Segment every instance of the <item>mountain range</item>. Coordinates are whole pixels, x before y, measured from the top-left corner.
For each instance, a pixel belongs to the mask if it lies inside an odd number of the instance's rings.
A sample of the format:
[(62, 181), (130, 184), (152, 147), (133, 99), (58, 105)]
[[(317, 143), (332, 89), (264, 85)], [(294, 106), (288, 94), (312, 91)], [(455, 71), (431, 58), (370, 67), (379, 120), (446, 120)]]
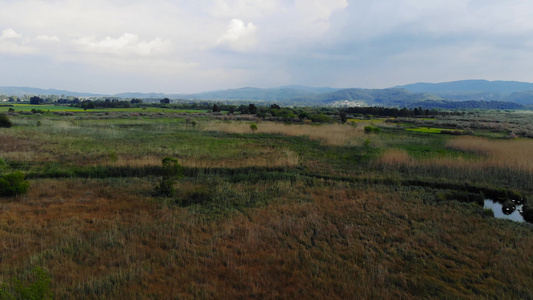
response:
[(83, 93), (52, 89), (42, 89), (26, 87), (0, 87), (0, 95), (11, 96), (37, 95), (42, 96), (50, 95), (84, 97), (105, 97), (153, 99), (160, 99), (164, 98), (190, 100), (233, 101), (253, 101), (274, 102), (284, 105), (316, 105), (349, 106), (375, 105), (380, 106), (413, 107), (422, 106), (426, 107), (431, 103), (442, 106), (460, 108), (461, 103), (468, 103), (469, 108), (478, 101), (484, 102), (484, 106), (491, 102), (498, 102), (498, 107), (517, 109), (524, 105), (533, 105), (533, 83), (510, 81), (463, 80), (458, 81), (439, 83), (417, 83), (382, 89), (349, 88), (345, 89), (325, 87), (309, 87), (296, 85), (284, 86), (276, 88), (263, 88), (245, 87), (237, 89), (220, 90), (193, 94), (134, 93), (123, 93), (111, 95), (88, 93)]

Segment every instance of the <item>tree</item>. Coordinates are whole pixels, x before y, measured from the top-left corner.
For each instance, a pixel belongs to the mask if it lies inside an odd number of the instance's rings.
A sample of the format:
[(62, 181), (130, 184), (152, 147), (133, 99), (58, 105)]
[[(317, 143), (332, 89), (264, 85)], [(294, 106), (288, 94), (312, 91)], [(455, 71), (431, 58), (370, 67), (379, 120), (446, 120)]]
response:
[(159, 103), (164, 104), (169, 104), (170, 103), (170, 99), (169, 98), (165, 98), (159, 101), (161, 102)]
[(7, 115), (3, 114), (0, 114), (0, 128), (4, 127), (5, 128), (9, 128), (13, 125), (12, 124), (10, 120)]
[(252, 114), (257, 114), (257, 107), (253, 104), (249, 104), (248, 109), (249, 113)]
[(43, 99), (37, 96), (34, 96), (30, 98), (30, 104), (35, 105), (39, 105), (43, 103), (44, 101)]
[(254, 123), (253, 122), (250, 126), (250, 128), (252, 132), (252, 133), (258, 130), (258, 126)]
[(212, 112), (219, 112), (221, 111), (220, 107), (216, 104), (214, 104), (212, 108)]
[(342, 124), (345, 124), (347, 121), (347, 117), (346, 112), (342, 111), (339, 114), (340, 119)]

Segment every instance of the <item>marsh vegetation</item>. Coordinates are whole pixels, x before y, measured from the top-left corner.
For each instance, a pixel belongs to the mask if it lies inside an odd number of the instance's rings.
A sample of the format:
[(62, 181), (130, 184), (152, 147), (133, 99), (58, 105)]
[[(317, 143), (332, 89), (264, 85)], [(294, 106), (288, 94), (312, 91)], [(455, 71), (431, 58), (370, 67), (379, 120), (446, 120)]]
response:
[[(240, 118), (183, 111), (131, 112), (104, 110), (95, 112), (17, 114), (9, 116), (12, 128), (0, 128), (0, 175), (22, 174), (29, 183), (28, 191), (0, 199), (0, 289), (7, 295), (23, 292), (42, 280), (50, 287), (45, 292), (58, 298), (294, 298), (532, 298), (533, 225), (497, 219), (483, 208), (484, 198), (524, 201), (524, 213), (530, 212), (529, 201), (533, 194), (533, 141), (526, 137), (528, 115), (517, 113), (514, 118), (521, 121), (496, 131), (497, 123), (482, 125), (459, 136), (430, 131), (405, 129), (433, 127), (452, 130), (458, 116), (436, 119), (397, 119), (393, 122), (350, 116), (347, 123), (273, 122), (255, 117)], [(44, 272), (35, 280), (35, 269)], [(523, 138), (509, 138), (511, 132)], [(496, 118), (492, 111), (485, 119)], [(18, 291), (15, 282), (24, 283)]]

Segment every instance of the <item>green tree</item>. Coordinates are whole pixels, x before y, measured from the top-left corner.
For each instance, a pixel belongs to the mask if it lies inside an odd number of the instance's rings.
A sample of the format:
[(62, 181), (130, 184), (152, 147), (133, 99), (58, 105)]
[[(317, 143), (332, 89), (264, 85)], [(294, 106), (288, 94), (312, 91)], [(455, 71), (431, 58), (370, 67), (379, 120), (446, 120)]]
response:
[(29, 181), (25, 180), (25, 176), (22, 172), (18, 171), (13, 173), (0, 176), (0, 196), (15, 196), (26, 193), (29, 188)]
[(251, 131), (254, 132), (258, 130), (258, 126), (254, 123), (253, 122), (250, 126)]
[(6, 114), (0, 114), (0, 127), (8, 128), (12, 126), (12, 124), (10, 120)]
[(39, 105), (43, 103), (44, 101), (43, 99), (37, 96), (34, 96), (30, 98), (30, 104), (35, 105)]
[(257, 114), (257, 107), (253, 104), (249, 104), (248, 109), (249, 113), (252, 114)]
[(342, 124), (345, 124), (347, 121), (347, 116), (345, 111), (341, 111), (339, 114), (340, 119)]

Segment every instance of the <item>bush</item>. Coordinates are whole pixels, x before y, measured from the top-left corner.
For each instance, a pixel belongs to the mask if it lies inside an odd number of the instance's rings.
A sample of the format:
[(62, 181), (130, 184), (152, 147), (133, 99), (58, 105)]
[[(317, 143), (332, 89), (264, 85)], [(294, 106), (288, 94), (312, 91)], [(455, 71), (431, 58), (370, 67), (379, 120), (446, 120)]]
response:
[(0, 299), (53, 299), (54, 295), (51, 291), (50, 287), (51, 281), (49, 274), (40, 268), (38, 267), (33, 269), (29, 280), (23, 281), (18, 278), (11, 278), (9, 286), (6, 282), (0, 285)]
[(379, 134), (381, 130), (380, 128), (373, 126), (365, 126), (364, 128), (364, 132), (367, 134), (376, 133), (374, 134)]
[(173, 187), (176, 182), (176, 180), (183, 177), (183, 167), (179, 164), (177, 159), (169, 157), (167, 157), (162, 160), (162, 177), (159, 183), (155, 188), (156, 193), (163, 196), (168, 197), (172, 196), (174, 193), (174, 187)]
[(526, 206), (523, 208), (523, 212), (522, 215), (525, 221), (532, 223), (533, 223), (533, 207)]
[(253, 122), (250, 126), (251, 131), (254, 132), (258, 130), (258, 126), (254, 123)]
[(13, 125), (12, 124), (10, 120), (7, 115), (3, 114), (0, 114), (0, 127), (9, 128)]
[(8, 174), (0, 177), (0, 196), (15, 196), (26, 193), (29, 188), (29, 182), (25, 179), (25, 175), (19, 171), (14, 173)]
[(333, 121), (333, 120), (330, 116), (323, 114), (312, 114), (314, 115), (310, 115), (309, 117), (313, 123), (332, 123)]

